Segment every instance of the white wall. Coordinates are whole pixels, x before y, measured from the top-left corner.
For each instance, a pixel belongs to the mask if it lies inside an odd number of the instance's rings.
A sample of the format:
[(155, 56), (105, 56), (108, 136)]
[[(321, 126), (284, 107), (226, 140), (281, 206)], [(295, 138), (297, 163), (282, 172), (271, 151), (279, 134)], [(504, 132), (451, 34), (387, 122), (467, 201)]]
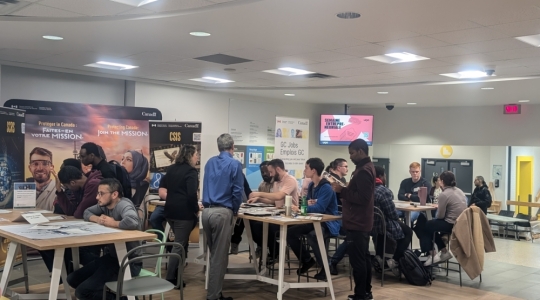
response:
[(120, 80), (56, 72), (7, 66), (2, 66), (1, 71), (0, 90), (2, 91), (0, 100), (2, 105), (9, 99), (20, 99), (83, 103), (91, 104), (124, 105), (124, 81)]
[(498, 146), (540, 146), (540, 139), (538, 139), (538, 128), (540, 128), (540, 105), (522, 105), (522, 115), (503, 115), (503, 106), (430, 108), (418, 107), (397, 107), (390, 111), (385, 109), (353, 107), (349, 113), (362, 114), (374, 114), (374, 129), (373, 136), (374, 146), (382, 144), (436, 145), (448, 144), (453, 145)]

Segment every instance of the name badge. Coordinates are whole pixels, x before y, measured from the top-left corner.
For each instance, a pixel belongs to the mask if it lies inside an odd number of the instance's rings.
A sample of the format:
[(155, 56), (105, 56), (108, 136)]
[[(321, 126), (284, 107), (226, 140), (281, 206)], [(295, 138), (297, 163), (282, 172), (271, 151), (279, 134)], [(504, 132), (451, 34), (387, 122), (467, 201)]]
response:
[(419, 191), (419, 187), (417, 187), (413, 189), (413, 192), (418, 192)]

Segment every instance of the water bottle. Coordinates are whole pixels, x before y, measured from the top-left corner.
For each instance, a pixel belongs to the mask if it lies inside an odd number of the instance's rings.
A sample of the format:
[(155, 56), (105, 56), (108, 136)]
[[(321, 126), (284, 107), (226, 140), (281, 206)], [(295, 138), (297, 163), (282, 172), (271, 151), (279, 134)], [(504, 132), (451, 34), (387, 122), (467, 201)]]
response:
[(301, 214), (302, 216), (306, 216), (307, 214), (307, 210), (308, 202), (307, 204), (307, 199), (304, 195), (304, 197), (302, 197), (301, 208)]

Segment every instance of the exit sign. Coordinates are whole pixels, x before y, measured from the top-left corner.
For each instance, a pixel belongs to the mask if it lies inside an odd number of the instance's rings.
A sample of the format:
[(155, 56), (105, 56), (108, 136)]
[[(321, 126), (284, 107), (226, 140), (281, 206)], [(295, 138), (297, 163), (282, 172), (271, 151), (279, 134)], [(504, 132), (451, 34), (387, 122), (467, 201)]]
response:
[(504, 114), (521, 114), (521, 105), (519, 104), (506, 104), (508, 105), (504, 105)]

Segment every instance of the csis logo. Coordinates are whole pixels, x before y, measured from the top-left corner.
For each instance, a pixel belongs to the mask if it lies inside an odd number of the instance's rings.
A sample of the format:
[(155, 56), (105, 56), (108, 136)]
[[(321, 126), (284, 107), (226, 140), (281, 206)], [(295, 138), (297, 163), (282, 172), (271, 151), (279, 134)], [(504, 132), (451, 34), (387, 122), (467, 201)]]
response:
[(15, 122), (9, 121), (7, 121), (7, 125), (6, 130), (7, 133), (15, 133)]
[(181, 140), (181, 132), (170, 132), (170, 137), (169, 137), (171, 142), (180, 142)]

